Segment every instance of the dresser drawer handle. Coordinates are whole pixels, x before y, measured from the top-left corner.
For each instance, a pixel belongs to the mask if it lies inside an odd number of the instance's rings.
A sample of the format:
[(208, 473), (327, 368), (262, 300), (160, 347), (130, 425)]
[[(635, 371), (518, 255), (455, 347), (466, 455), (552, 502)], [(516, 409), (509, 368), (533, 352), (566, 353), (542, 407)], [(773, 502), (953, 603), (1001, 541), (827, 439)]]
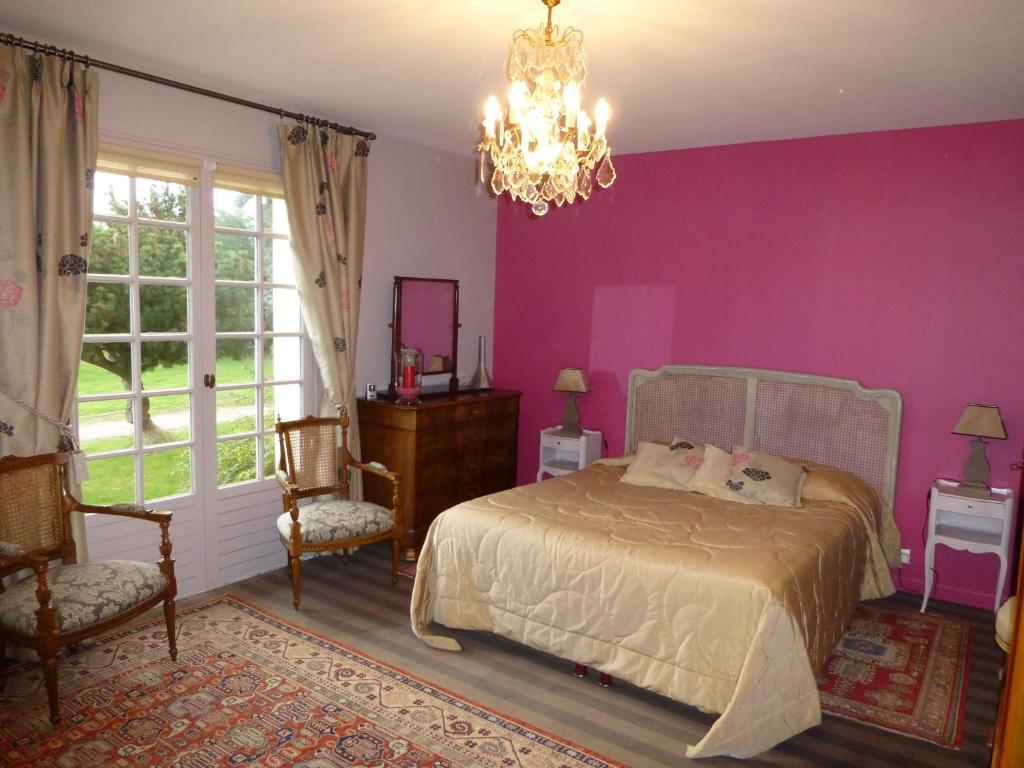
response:
[(470, 410), (471, 415), (475, 415), (473, 416), (479, 415), (479, 409), (474, 408)]

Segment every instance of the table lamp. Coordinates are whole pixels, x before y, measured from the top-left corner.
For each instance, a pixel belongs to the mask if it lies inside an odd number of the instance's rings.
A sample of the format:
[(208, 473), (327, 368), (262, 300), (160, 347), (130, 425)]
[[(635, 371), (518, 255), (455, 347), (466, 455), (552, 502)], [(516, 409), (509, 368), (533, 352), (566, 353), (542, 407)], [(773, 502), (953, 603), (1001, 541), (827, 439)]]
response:
[(561, 433), (567, 436), (579, 437), (582, 433), (579, 423), (579, 412), (576, 405), (576, 394), (590, 391), (589, 384), (583, 370), (579, 368), (562, 368), (555, 383), (553, 391), (568, 392), (566, 402)]
[(973, 436), (972, 449), (963, 469), (964, 481), (959, 484), (958, 491), (976, 497), (987, 498), (991, 491), (987, 483), (990, 467), (986, 454), (984, 438), (1006, 439), (1006, 433), (998, 407), (993, 405), (968, 404), (959, 419), (953, 431), (954, 434)]

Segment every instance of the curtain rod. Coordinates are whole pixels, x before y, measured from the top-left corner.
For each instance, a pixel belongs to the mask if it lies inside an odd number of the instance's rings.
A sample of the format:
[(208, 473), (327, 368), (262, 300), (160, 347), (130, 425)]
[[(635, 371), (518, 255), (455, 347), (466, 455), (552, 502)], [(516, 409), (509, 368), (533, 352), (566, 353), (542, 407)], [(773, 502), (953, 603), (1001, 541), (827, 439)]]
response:
[(92, 66), (124, 75), (250, 108), (274, 114), (321, 127), (327, 127), (344, 134), (362, 136), (370, 140), (376, 139), (375, 133), (340, 124), (324, 119), (318, 118), (226, 94), (107, 62), (80, 55), (69, 49), (64, 49), (37, 41), (31, 41), (6, 32), (0, 32), (0, 44), (19, 47), (83, 64), (87, 67)]

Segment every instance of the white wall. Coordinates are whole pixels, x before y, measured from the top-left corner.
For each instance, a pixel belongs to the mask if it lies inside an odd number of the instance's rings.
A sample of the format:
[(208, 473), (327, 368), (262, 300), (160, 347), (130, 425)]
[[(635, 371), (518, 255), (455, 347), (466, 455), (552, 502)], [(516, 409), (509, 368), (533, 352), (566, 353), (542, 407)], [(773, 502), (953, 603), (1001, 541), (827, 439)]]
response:
[(473, 159), (382, 136), (374, 143), (371, 153), (366, 254), (357, 356), (357, 383), (361, 394), (367, 382), (375, 382), (380, 390), (386, 390), (390, 369), (392, 294), (394, 275), (459, 279), (460, 322), (458, 371), (460, 382), (467, 384), (477, 365), (477, 339), (481, 334), (488, 338), (488, 371), (493, 370), (490, 364), (490, 343), (493, 333), (496, 221), (496, 203), (475, 183), (477, 167)]
[[(372, 145), (369, 161), (368, 223), (357, 356), (357, 384), (361, 393), (370, 380), (385, 389), (389, 372), (391, 300), (394, 274), (460, 279), (460, 377), (468, 381), (476, 364), (476, 337), (492, 335), (494, 290), (496, 205), (474, 185), (474, 160), (383, 136)], [(115, 74), (101, 71), (100, 140), (142, 145), (271, 170), (280, 168), (277, 128), (280, 121), (276, 116)], [(273, 522), (280, 509), (280, 496), (270, 483), (256, 495), (247, 497), (242, 508), (229, 500), (212, 511), (171, 501), (157, 506), (175, 511), (172, 527), (180, 595), (187, 595), (285, 564)], [(88, 523), (90, 556), (96, 559), (120, 557), (149, 560), (155, 559), (154, 533), (135, 521), (94, 518)], [(343, 104), (334, 116), (345, 123)]]

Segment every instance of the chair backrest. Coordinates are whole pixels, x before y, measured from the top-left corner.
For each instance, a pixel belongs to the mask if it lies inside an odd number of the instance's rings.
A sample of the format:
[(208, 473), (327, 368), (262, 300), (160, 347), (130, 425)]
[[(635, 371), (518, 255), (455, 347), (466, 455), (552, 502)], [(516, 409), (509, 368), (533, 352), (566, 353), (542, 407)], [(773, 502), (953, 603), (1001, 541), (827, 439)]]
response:
[(55, 453), (29, 457), (9, 456), (0, 459), (0, 541), (21, 546), (28, 553), (74, 556), (74, 546), (70, 531), (69, 516), (72, 503), (66, 494), (64, 468), (67, 461), (67, 453)]
[(348, 459), (347, 438), (348, 417), (343, 415), (335, 418), (321, 418), (309, 416), (299, 420), (284, 422), (278, 421), (275, 426), (281, 445), (281, 456), (280, 469), (286, 472), (291, 482), (297, 485), (300, 494), (316, 495), (336, 492), (348, 495), (347, 472), (339, 472), (339, 430), (341, 437), (341, 454), (344, 463)]

